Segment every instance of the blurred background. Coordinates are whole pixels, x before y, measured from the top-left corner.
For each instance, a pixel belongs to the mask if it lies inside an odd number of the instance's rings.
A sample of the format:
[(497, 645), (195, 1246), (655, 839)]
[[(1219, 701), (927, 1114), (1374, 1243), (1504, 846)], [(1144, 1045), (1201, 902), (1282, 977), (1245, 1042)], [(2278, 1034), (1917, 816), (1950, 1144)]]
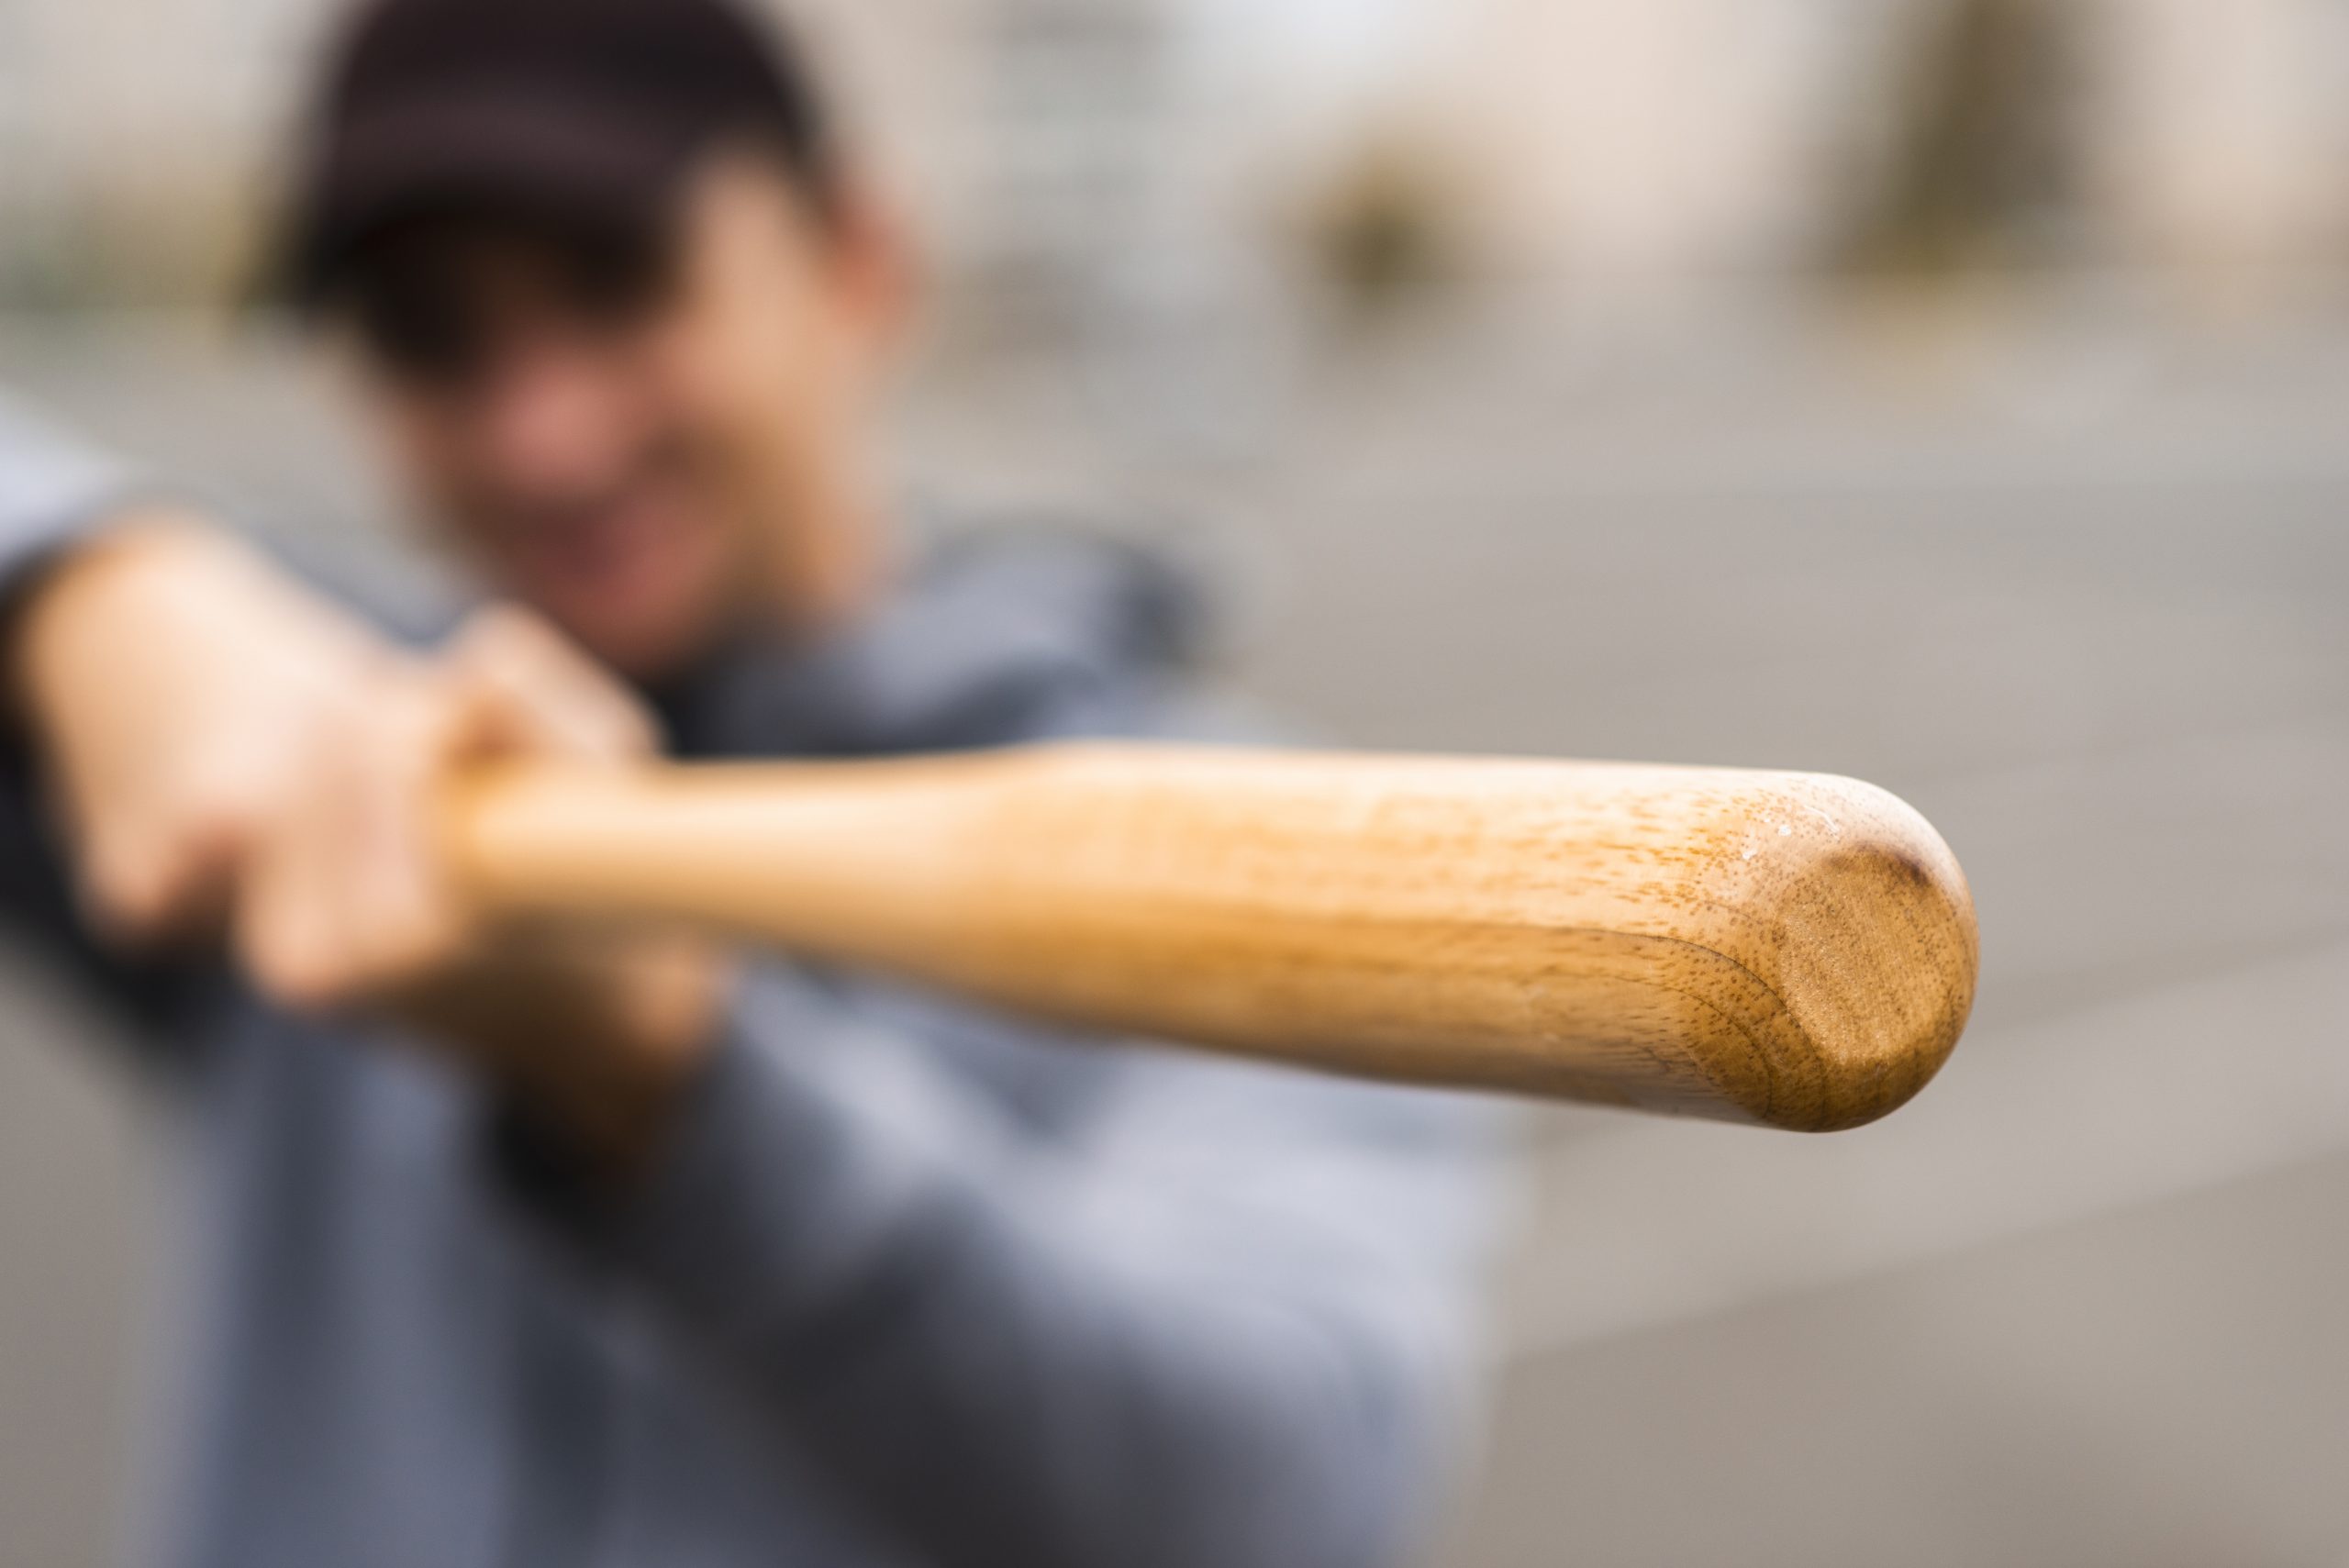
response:
[[(1939, 1084), (1888, 1124), (1821, 1140), (1559, 1111), (1530, 1129), (1527, 1211), (1507, 1272), (1497, 1418), (1476, 1485), (1440, 1554), (1444, 1564), (2349, 1563), (2349, 0), (809, 0), (792, 6), (924, 247), (935, 298), (897, 427), (907, 487), (1092, 516), (1197, 553), (1229, 586), (1228, 673), (1329, 737), (1372, 745), (1788, 766), (1861, 773), (1902, 793), (1941, 825), (1975, 878), (1987, 963), (1973, 1030)], [(0, 0), (0, 379), (137, 454), (205, 481), (280, 530), (403, 558), (398, 517), (290, 331), (238, 306), (300, 70), (338, 7), (325, 0)], [(167, 1307), (147, 1298), (163, 1236), (140, 1132), (99, 1053), (53, 1048), (92, 1025), (12, 965), (0, 1013), (0, 1564), (102, 1562), (139, 1451), (132, 1392)]]

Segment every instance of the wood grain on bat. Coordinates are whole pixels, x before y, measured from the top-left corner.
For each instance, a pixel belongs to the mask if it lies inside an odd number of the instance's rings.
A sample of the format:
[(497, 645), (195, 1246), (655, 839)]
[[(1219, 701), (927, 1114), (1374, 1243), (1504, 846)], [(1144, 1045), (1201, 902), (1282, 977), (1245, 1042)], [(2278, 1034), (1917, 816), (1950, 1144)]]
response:
[(469, 783), (451, 815), (452, 854), (467, 884), (492, 908), (692, 919), (1087, 1028), (1185, 1040), (1345, 1072), (1539, 1094), (1805, 1129), (1854, 1127), (1899, 1106), (1936, 1072), (1965, 1026), (1977, 963), (1973, 908), (1955, 859), (1920, 816), (1874, 785), (1819, 775), (1608, 764), (1085, 744), (865, 762), (751, 764), (594, 774), (513, 768)]

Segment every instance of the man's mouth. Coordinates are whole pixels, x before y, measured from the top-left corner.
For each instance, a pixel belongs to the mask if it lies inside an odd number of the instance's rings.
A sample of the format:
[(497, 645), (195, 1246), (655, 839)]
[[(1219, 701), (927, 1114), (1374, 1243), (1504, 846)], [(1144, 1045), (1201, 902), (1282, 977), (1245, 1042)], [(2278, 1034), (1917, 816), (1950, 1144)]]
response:
[(682, 504), (671, 486), (640, 482), (612, 496), (543, 513), (522, 523), (509, 534), (509, 565), (519, 589), (533, 596), (541, 592), (559, 602), (584, 595), (600, 597), (639, 584), (657, 572), (665, 554), (678, 546), (687, 531)]

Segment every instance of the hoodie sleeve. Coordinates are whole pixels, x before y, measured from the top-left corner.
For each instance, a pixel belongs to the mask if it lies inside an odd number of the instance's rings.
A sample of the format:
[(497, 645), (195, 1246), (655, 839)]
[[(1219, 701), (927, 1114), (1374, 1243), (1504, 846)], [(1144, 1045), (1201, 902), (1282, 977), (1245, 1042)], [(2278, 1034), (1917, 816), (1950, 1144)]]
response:
[[(94, 943), (79, 917), (62, 849), (42, 802), (38, 761), (17, 725), (0, 726), (0, 917), (138, 1028), (141, 1043), (164, 1039), (198, 977), (177, 965), (125, 963)], [(158, 493), (130, 468), (44, 424), (0, 393), (0, 634), (44, 573), (58, 558), (128, 508)]]
[(50, 558), (140, 495), (140, 486), (133, 473), (102, 453), (39, 421), (25, 408), (0, 394), (0, 591), (13, 600)]
[(1409, 1558), (1444, 1498), (1473, 1402), (1483, 1279), (1496, 1217), (1496, 1111), (1482, 1102), (1150, 1051), (1038, 1043), (1099, 1073), (1086, 1114), (1047, 1133), (905, 1029), (862, 1015), (848, 994), (778, 971), (751, 985), (654, 1180), (618, 1214), (571, 1216), (593, 1249), (731, 1373), (869, 1519), (941, 1565), (1364, 1568)]

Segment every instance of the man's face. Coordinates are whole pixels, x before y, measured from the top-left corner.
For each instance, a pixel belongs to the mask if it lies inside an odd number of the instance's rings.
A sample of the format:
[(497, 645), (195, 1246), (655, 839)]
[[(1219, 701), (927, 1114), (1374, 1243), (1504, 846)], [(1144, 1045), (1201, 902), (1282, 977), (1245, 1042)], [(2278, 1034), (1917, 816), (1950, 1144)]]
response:
[(896, 303), (872, 233), (819, 219), (785, 175), (750, 159), (716, 159), (688, 183), (669, 232), (657, 246), (558, 241), (487, 225), (441, 229), (395, 254), (357, 312), (362, 363), (397, 465), (433, 521), (502, 593), (536, 606), (616, 669), (647, 677), (675, 668), (744, 614), (806, 612), (790, 589), (819, 531), (854, 527), (866, 409)]

